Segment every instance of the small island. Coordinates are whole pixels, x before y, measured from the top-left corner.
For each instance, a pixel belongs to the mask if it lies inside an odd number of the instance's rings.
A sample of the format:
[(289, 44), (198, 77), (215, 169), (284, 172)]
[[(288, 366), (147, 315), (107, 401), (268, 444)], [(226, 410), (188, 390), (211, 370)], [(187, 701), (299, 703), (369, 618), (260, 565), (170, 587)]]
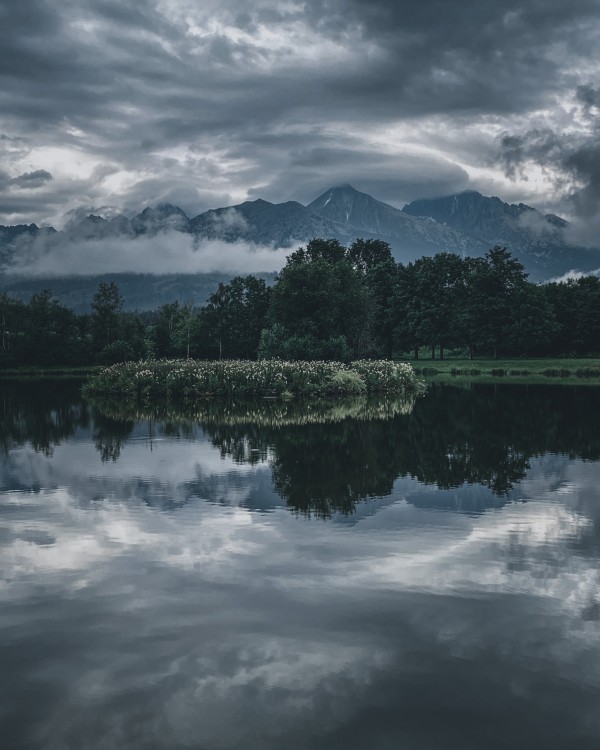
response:
[(134, 397), (141, 400), (159, 399), (192, 401), (199, 398), (216, 396), (220, 397), (265, 396), (275, 397), (390, 394), (418, 393), (423, 387), (410, 364), (385, 360), (360, 360), (347, 363), (332, 361), (285, 361), (274, 359), (257, 361), (247, 360), (199, 361), (193, 360), (161, 360), (119, 363), (105, 368), (91, 377), (85, 387), (86, 396), (117, 396)]

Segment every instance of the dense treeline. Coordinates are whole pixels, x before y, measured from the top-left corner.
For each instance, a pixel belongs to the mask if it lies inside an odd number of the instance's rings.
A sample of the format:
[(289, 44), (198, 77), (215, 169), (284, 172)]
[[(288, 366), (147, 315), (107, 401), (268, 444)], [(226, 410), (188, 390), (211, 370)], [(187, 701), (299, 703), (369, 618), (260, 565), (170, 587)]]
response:
[(220, 286), (201, 310), (175, 302), (145, 314), (124, 313), (122, 297), (115, 283), (102, 282), (92, 301), (91, 315), (77, 315), (54, 299), (48, 290), (34, 295), (27, 304), (0, 294), (1, 364), (6, 367), (22, 364), (51, 365), (106, 364), (140, 358), (254, 359), (259, 358), (352, 360), (373, 357), (391, 357), (428, 348), (430, 355), (443, 357), (447, 349), (489, 356), (591, 356), (600, 354), (600, 279), (592, 275), (563, 283), (531, 284), (523, 267), (505, 248), (495, 247), (482, 258), (465, 258), (446, 252), (404, 265), (394, 262), (388, 244), (377, 240), (357, 240), (347, 249), (335, 240), (314, 240), (290, 255), (272, 288), (253, 276), (238, 277)]

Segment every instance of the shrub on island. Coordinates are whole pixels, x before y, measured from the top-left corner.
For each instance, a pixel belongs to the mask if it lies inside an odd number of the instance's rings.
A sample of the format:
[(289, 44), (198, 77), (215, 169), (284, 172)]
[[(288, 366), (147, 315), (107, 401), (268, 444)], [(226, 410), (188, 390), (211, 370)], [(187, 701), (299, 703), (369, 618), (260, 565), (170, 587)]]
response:
[(187, 400), (209, 396), (231, 397), (236, 396), (279, 396), (290, 395), (317, 396), (334, 394), (345, 395), (418, 392), (422, 387), (410, 364), (379, 360), (365, 360), (346, 363), (326, 361), (236, 360), (210, 361), (184, 360), (159, 360), (121, 363), (106, 368), (91, 377), (84, 389), (90, 395), (132, 395), (144, 399), (162, 397)]

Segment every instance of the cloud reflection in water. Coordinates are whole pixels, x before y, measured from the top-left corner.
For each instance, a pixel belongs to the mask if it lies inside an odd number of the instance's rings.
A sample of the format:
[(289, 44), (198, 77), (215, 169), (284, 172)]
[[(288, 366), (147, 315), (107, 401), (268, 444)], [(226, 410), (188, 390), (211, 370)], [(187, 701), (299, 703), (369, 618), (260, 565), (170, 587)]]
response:
[[(418, 404), (413, 413), (378, 423), (343, 423), (321, 431), (337, 472), (358, 459), (357, 447), (374, 443), (380, 451), (393, 436), (397, 444), (375, 469), (392, 472), (388, 491), (373, 500), (359, 501), (369, 494), (368, 478), (352, 485), (353, 514), (334, 513), (328, 521), (291, 514), (271, 475), (277, 461), (299, 497), (304, 466), (307, 487), (313, 492), (320, 468), (305, 461), (314, 457), (311, 427), (237, 433), (269, 448), (257, 463), (240, 463), (220, 449), (214, 430), (199, 427), (190, 437), (169, 436), (157, 425), (151, 446), (143, 428), (133, 427), (116, 461), (101, 461), (92, 419), (58, 440), (49, 454), (34, 449), (27, 438), (14, 443), (2, 460), (0, 499), (0, 657), (4, 666), (0, 694), (2, 732), (12, 747), (235, 748), (385, 748), (391, 744), (422, 747), (594, 746), (600, 737), (597, 703), (600, 687), (600, 624), (599, 463), (560, 453), (529, 455), (524, 475), (502, 496), (491, 486), (427, 484), (423, 468), (406, 471), (410, 445), (429, 407)], [(429, 445), (448, 442), (442, 414), (440, 430)], [(511, 442), (500, 430), (492, 439), (506, 446)], [(331, 480), (329, 501), (343, 484)], [(295, 439), (305, 453), (287, 451)], [(435, 468), (434, 453), (422, 459)], [(575, 404), (565, 396), (569, 414)]]

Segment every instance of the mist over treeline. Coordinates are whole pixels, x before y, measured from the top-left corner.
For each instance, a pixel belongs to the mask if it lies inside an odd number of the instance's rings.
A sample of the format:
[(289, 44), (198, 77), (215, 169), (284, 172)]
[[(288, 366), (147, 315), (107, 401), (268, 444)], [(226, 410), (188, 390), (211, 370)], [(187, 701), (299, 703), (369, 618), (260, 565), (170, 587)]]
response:
[(20, 236), (11, 253), (7, 254), (0, 266), (4, 273), (13, 277), (49, 279), (68, 276), (73, 277), (101, 275), (109, 271), (115, 274), (132, 274), (141, 272), (156, 275), (213, 273), (232, 274), (270, 272), (281, 268), (290, 249), (257, 244), (239, 239), (233, 241), (220, 237), (200, 238), (172, 229), (154, 234), (135, 236), (83, 236), (43, 232), (33, 237), (27, 234)]
[[(150, 309), (170, 301), (193, 299), (203, 305), (209, 295), (189, 294), (187, 289), (194, 275), (222, 274), (221, 282), (248, 273), (261, 276), (281, 269), (290, 253), (314, 237), (334, 238), (346, 246), (358, 238), (387, 241), (396, 260), (405, 264), (418, 258), (451, 251), (461, 256), (480, 257), (492, 246), (505, 246), (523, 263), (531, 281), (540, 282), (599, 271), (600, 255), (597, 249), (572, 245), (569, 222), (553, 214), (544, 214), (522, 203), (516, 205), (472, 191), (412, 202), (400, 210), (346, 184), (330, 188), (307, 205), (294, 201), (274, 204), (259, 198), (236, 205), (212, 209), (191, 218), (181, 208), (171, 204), (159, 204), (130, 218), (103, 210), (107, 218), (78, 211), (72, 212), (62, 230), (25, 224), (0, 228), (0, 283), (23, 299), (49, 285), (61, 301), (73, 307), (73, 293), (82, 292), (92, 277), (118, 275), (127, 310)], [(159, 277), (177, 275), (186, 293), (166, 297), (154, 294)], [(135, 301), (124, 275), (145, 274), (148, 287), (147, 298)], [(87, 312), (93, 291), (87, 294), (87, 305), (77, 304), (78, 312)]]
[(473, 356), (592, 356), (600, 354), (600, 278), (585, 276), (559, 283), (534, 284), (528, 281), (523, 265), (499, 245), (477, 259), (446, 252), (405, 264), (394, 261), (388, 243), (378, 240), (356, 240), (347, 248), (336, 240), (315, 239), (289, 255), (273, 286), (252, 275), (234, 277), (229, 283), (221, 283), (203, 307), (172, 302), (146, 313), (123, 312), (124, 301), (117, 283), (102, 281), (91, 301), (91, 314), (78, 314), (59, 303), (48, 289), (33, 295), (28, 303), (0, 294), (1, 366), (106, 364), (144, 358), (256, 359), (260, 358), (352, 360), (362, 358), (391, 358), (412, 352), (417, 358), (426, 346), (433, 356), (443, 356), (449, 349)]

